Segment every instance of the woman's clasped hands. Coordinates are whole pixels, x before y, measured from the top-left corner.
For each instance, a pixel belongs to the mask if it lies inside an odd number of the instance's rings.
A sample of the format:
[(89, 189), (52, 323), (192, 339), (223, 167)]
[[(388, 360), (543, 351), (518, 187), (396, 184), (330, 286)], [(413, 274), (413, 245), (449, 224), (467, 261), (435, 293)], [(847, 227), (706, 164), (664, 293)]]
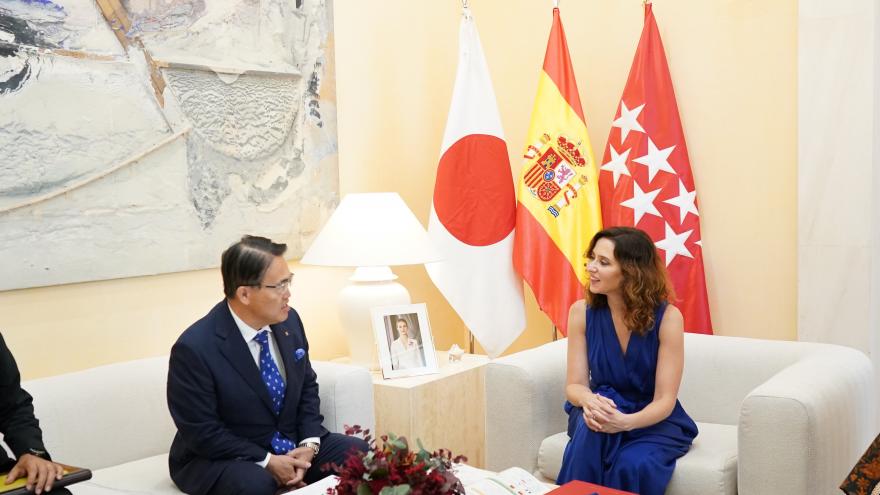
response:
[(610, 434), (628, 430), (628, 415), (619, 411), (612, 399), (597, 394), (591, 394), (583, 403), (583, 415), (585, 423), (592, 431)]

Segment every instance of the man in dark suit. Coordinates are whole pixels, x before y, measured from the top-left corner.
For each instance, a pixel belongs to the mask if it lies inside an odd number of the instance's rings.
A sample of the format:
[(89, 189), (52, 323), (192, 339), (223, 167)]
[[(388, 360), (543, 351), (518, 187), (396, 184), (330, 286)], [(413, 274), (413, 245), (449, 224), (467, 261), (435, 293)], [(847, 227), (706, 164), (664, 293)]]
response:
[[(42, 440), (42, 433), (34, 413), (31, 395), (20, 387), (20, 374), (15, 360), (0, 334), (0, 432), (3, 436), (3, 440), (12, 452), (16, 459), (9, 458), (4, 450), (0, 447), (0, 472), (9, 474), (2, 481), (7, 485), (20, 478), (27, 477), (26, 488), (38, 494), (51, 489), (54, 482), (62, 477), (63, 470), (61, 466), (51, 461)], [(52, 493), (70, 495), (66, 489), (56, 489)]]
[(171, 350), (167, 389), (168, 406), (178, 430), (171, 446), (169, 464), (172, 479), (182, 491), (193, 495), (238, 494), (271, 495), (281, 488), (292, 489), (322, 478), (330, 473), (320, 468), (328, 462), (341, 464), (351, 449), (366, 450), (367, 444), (361, 439), (328, 432), (322, 425), (316, 375), (311, 366), (303, 325), (296, 311), (289, 307), (291, 274), (283, 255), (287, 247), (261, 237), (246, 236), (222, 253), (221, 268), (226, 298), (182, 334)]

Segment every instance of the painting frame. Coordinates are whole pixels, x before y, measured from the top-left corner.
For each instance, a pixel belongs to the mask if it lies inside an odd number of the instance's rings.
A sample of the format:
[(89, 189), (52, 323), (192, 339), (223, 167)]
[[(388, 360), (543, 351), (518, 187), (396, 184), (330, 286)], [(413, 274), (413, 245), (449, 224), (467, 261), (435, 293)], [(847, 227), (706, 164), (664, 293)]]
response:
[[(383, 378), (388, 379), (440, 373), (439, 367), (427, 312), (427, 307), (425, 303), (384, 306), (371, 308), (372, 325), (378, 350), (378, 358)], [(406, 334), (405, 341), (401, 334)]]

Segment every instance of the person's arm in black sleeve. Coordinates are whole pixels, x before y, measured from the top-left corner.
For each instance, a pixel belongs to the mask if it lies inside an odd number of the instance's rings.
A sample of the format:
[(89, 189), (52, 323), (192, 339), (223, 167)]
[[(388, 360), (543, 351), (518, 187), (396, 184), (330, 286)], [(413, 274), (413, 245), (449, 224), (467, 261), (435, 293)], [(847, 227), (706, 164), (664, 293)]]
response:
[(20, 374), (16, 362), (0, 334), (0, 431), (3, 435), (3, 440), (9, 447), (16, 458), (33, 451), (42, 452), (46, 450), (42, 440), (42, 433), (39, 427), (39, 423), (34, 414), (33, 399), (20, 385)]
[(25, 488), (29, 491), (33, 490), (38, 495), (51, 489), (55, 481), (61, 479), (63, 471), (61, 466), (50, 461), (42, 440), (42, 433), (39, 427), (39, 423), (34, 414), (33, 399), (20, 385), (20, 374), (14, 358), (0, 334), (0, 431), (3, 435), (3, 439), (17, 459), (16, 463), (0, 483), (8, 484), (19, 478), (26, 478)]

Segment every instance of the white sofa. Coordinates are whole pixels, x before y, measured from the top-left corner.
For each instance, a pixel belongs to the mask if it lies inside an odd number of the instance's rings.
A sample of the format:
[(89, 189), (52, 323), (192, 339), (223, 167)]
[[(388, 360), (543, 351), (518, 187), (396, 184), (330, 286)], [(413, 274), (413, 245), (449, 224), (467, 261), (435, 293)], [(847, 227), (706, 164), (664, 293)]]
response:
[[(688, 454), (679, 460), (666, 494), (684, 495), (733, 494), (749, 495), (824, 494), (839, 493), (838, 486), (877, 433), (877, 386), (870, 361), (864, 354), (851, 348), (835, 345), (686, 334), (684, 374), (679, 397), (685, 409), (698, 424), (700, 432)], [(561, 340), (492, 361), (486, 369), (487, 439), (487, 469), (497, 470), (510, 466), (520, 466), (549, 480), (557, 478), (566, 441), (567, 418), (563, 411), (567, 339)]]
[[(44, 441), (54, 459), (67, 464), (91, 468), (93, 472), (92, 480), (71, 486), (73, 495), (111, 494), (180, 494), (169, 477), (167, 455), (175, 430), (166, 404), (167, 356), (108, 365), (77, 372), (24, 382), (22, 386), (34, 397), (35, 412), (43, 430)], [(364, 368), (325, 362), (312, 362), (318, 377), (324, 426), (332, 431), (342, 432), (345, 424), (358, 424), (374, 429), (374, 418), (371, 374)]]

